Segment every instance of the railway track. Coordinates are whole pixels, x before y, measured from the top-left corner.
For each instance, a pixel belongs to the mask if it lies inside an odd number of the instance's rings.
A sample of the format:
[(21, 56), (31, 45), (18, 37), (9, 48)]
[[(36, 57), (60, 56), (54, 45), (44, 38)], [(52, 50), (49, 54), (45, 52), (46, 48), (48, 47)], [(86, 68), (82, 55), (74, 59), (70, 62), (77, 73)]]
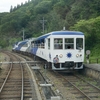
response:
[[(51, 81), (51, 85), (53, 82), (55, 87), (57, 87), (53, 90), (55, 91), (55, 90), (59, 92), (62, 99), (63, 100), (99, 100), (100, 98), (100, 88), (98, 84), (98, 87), (92, 84), (93, 82), (93, 81), (92, 79), (90, 84), (86, 79), (85, 79), (80, 76), (76, 76), (73, 74), (67, 75), (69, 74), (62, 73), (64, 74), (59, 74), (59, 73), (47, 70), (47, 72), (45, 73), (44, 69), (42, 70), (42, 69), (40, 70), (42, 74), (43, 73), (45, 78), (46, 77), (48, 78), (46, 79)], [(41, 66), (40, 64), (39, 66)], [(41, 67), (43, 68), (43, 66)], [(46, 74), (46, 76), (45, 75)]]
[[(100, 89), (94, 85), (92, 84), (91, 84), (82, 78), (78, 76), (74, 75), (75, 76), (68, 76), (70, 77), (66, 76), (68, 77), (64, 76), (64, 79), (69, 83), (75, 88), (79, 91), (80, 94), (82, 94), (82, 96), (76, 97), (81, 99), (85, 100), (83, 99), (92, 100), (99, 100), (100, 98)], [(76, 94), (76, 93), (74, 90), (72, 93)]]
[[(88, 82), (79, 76), (73, 75), (75, 74), (71, 75), (66, 74), (62, 73), (64, 74), (60, 74), (56, 72), (50, 72), (53, 73), (51, 74), (55, 76), (52, 76), (56, 78), (52, 80), (55, 80), (57, 85), (58, 85), (57, 88), (60, 84), (63, 88), (63, 91), (66, 93), (62, 93), (63, 97), (69, 100), (71, 100), (67, 98), (69, 97), (67, 95), (69, 91), (72, 95), (71, 97), (76, 100), (100, 100), (100, 88)], [(59, 79), (61, 82), (58, 82)], [(49, 77), (50, 79), (50, 76)]]
[[(44, 68), (43, 71), (41, 68), (40, 72), (41, 70), (41, 73), (43, 73), (45, 78), (47, 78), (47, 80), (51, 81), (51, 85), (52, 83), (54, 87), (53, 86), (53, 90), (57, 92), (59, 96), (61, 96), (62, 99), (60, 100), (100, 100), (100, 87), (92, 84), (93, 82), (93, 80), (91, 80), (91, 83), (89, 82), (85, 79), (79, 76), (75, 76), (74, 74), (69, 74), (63, 73), (63, 74), (56, 72), (52, 72), (54, 71), (47, 70), (45, 74)], [(26, 99), (24, 100), (29, 100), (30, 97), (31, 100), (32, 97), (28, 95), (31, 95), (31, 90), (29, 85), (29, 88), (26, 90), (28, 91), (23, 93), (27, 93), (23, 95), (25, 96), (23, 97), (27, 98), (29, 99)], [(29, 84), (30, 82), (26, 80), (26, 84), (25, 82), (26, 85)], [(35, 64), (30, 63), (30, 66), (32, 66)], [(41, 66), (40, 64), (39, 66)], [(38, 74), (37, 72), (36, 74)], [(46, 77), (45, 75), (46, 73)], [(24, 86), (26, 87), (28, 86)], [(19, 98), (18, 100), (20, 100)], [(43, 66), (42, 67), (43, 69)]]
[(9, 68), (8, 68), (9, 70), (5, 72), (4, 76), (2, 72), (2, 74), (0, 80), (0, 100), (35, 100), (37, 99), (36, 92), (35, 94), (34, 89), (31, 77), (30, 77), (25, 64), (21, 64), (20, 61), (22, 60), (18, 58), (19, 57), (8, 53), (6, 54), (9, 55), (11, 59), (12, 62), (14, 61), (18, 61), (19, 63), (11, 63), (9, 64)]

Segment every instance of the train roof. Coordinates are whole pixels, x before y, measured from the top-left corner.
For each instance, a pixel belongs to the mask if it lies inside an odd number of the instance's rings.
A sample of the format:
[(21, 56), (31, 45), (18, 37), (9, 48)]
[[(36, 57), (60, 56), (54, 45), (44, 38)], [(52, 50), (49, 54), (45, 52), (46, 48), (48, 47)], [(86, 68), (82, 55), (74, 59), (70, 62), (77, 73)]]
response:
[(76, 31), (55, 31), (48, 33), (37, 38), (36, 40), (39, 40), (44, 39), (51, 35), (84, 35), (84, 33)]
[(28, 38), (30, 39), (26, 39), (22, 41), (17, 42), (18, 46), (20, 44), (24, 44), (30, 41), (32, 41), (36, 39), (37, 38)]
[(32, 41), (36, 39), (37, 38), (29, 38), (27, 39), (23, 40), (25, 41)]
[(75, 31), (55, 31), (50, 33), (52, 33), (52, 35), (85, 35), (81, 32)]

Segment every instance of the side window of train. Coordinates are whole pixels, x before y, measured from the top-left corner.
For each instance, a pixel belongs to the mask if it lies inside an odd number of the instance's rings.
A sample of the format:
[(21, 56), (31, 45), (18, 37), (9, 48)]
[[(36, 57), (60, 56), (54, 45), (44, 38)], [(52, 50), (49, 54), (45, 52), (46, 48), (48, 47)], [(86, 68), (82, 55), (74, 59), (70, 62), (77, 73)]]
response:
[(45, 40), (43, 38), (40, 43), (40, 47), (43, 48), (45, 48), (45, 44), (44, 46)]
[(38, 42), (36, 41), (35, 40), (34, 47), (38, 47)]
[(63, 39), (61, 38), (54, 38), (54, 49), (63, 49)]
[(31, 43), (31, 47), (34, 47), (35, 46), (35, 42), (33, 40)]
[(83, 38), (76, 38), (76, 49), (83, 49)]
[(74, 38), (65, 38), (65, 49), (74, 49)]
[(48, 49), (50, 49), (50, 37), (48, 40)]
[(45, 48), (45, 44), (44, 46), (45, 40), (43, 39), (41, 40), (39, 40), (35, 42), (35, 47), (41, 48)]

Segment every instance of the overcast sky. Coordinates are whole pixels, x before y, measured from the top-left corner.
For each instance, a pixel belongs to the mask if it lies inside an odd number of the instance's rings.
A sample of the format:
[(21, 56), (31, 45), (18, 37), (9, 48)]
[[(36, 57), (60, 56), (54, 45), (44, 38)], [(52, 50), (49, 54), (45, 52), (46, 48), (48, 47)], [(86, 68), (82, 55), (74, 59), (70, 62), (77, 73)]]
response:
[(15, 6), (17, 6), (17, 4), (21, 4), (23, 2), (24, 5), (25, 1), (29, 1), (27, 0), (0, 0), (0, 13), (3, 12), (9, 12), (12, 4), (13, 8)]

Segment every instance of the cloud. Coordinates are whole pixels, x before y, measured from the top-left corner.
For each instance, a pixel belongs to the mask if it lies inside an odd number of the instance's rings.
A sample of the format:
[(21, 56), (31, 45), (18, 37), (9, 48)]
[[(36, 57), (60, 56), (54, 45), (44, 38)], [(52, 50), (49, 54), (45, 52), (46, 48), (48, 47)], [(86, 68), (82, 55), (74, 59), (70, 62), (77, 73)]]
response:
[(25, 3), (25, 1), (29, 1), (27, 0), (0, 0), (0, 12), (9, 12), (12, 5), (13, 7), (16, 6), (18, 5), (16, 4), (21, 4), (22, 2)]

